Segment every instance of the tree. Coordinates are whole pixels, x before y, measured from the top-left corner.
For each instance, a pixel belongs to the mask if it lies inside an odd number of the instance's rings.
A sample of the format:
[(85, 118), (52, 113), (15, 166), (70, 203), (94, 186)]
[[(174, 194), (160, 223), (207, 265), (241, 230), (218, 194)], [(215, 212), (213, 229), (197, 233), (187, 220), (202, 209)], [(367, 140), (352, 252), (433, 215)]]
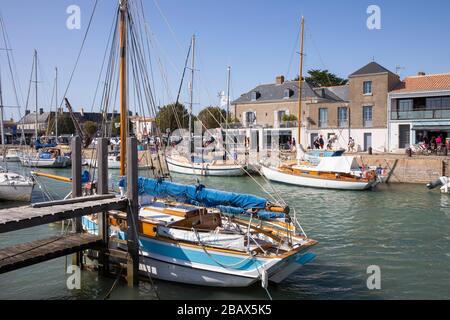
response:
[[(187, 110), (184, 105), (179, 103), (177, 104), (173, 103), (175, 104), (171, 104), (161, 107), (156, 117), (156, 122), (161, 132), (166, 132), (167, 129), (170, 129), (171, 132), (177, 129), (181, 129), (187, 129), (189, 125), (189, 115)], [(182, 127), (180, 128), (178, 124), (177, 117)]]
[[(331, 74), (328, 70), (312, 69), (308, 71), (309, 76), (302, 78), (307, 82), (314, 87), (321, 87), (332, 86), (343, 85), (347, 84), (348, 80), (347, 79), (343, 79), (332, 73)], [(296, 81), (300, 80), (299, 79), (298, 75), (295, 80)]]
[(95, 122), (91, 121), (87, 121), (83, 124), (85, 132), (91, 137), (95, 135), (98, 130), (98, 124)]
[(198, 120), (202, 122), (204, 127), (206, 127), (206, 129), (211, 129), (218, 128), (222, 125), (221, 124), (226, 122), (227, 115), (225, 110), (218, 107), (209, 106), (201, 111), (198, 116)]
[[(58, 114), (58, 135), (68, 134), (67, 135), (75, 134), (75, 127), (71, 118), (69, 114), (68, 113)], [(51, 131), (55, 131), (56, 125), (55, 120), (55, 116), (52, 116), (49, 122), (49, 127)]]

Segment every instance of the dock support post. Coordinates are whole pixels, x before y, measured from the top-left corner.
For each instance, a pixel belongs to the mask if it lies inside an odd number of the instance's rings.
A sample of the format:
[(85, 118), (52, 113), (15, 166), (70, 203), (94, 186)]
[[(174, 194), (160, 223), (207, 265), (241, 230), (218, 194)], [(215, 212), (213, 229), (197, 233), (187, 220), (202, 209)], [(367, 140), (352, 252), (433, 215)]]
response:
[[(103, 195), (108, 194), (108, 158), (107, 160), (108, 152), (108, 140), (105, 138), (99, 138), (97, 146), (98, 166), (97, 193), (99, 195)], [(108, 247), (109, 233), (108, 235), (109, 228), (107, 212), (102, 212), (98, 214), (98, 224), (99, 236), (102, 237), (102, 248), (99, 252), (99, 269), (103, 274), (107, 274), (109, 270), (109, 261), (107, 253)]]
[(127, 175), (127, 193), (128, 203), (127, 220), (128, 228), (127, 233), (128, 239), (127, 244), (128, 248), (127, 277), (128, 286), (132, 287), (138, 285), (139, 257), (139, 242), (138, 233), (139, 235), (138, 212), (138, 161), (137, 140), (134, 136), (127, 139), (127, 165), (126, 169)]
[[(79, 136), (76, 136), (71, 139), (71, 145), (72, 177), (72, 198), (81, 197), (82, 195), (82, 183), (81, 179), (82, 169), (82, 161), (81, 159), (82, 155), (81, 144), (81, 140)], [(72, 262), (73, 265), (81, 266), (82, 260), (82, 252), (78, 252), (73, 255)], [(75, 219), (73, 231), (77, 233), (82, 232), (82, 217)]]

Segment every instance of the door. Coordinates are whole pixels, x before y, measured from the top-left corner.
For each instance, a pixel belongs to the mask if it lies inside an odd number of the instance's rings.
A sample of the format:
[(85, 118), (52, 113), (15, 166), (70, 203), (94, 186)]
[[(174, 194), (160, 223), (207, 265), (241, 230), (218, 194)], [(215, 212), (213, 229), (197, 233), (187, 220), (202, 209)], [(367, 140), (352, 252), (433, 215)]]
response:
[(410, 125), (408, 124), (406, 125), (399, 125), (399, 147), (400, 149), (404, 149), (409, 148), (410, 144)]
[(364, 133), (364, 151), (368, 151), (369, 148), (372, 147), (372, 134), (370, 133)]
[(318, 133), (311, 133), (310, 138), (310, 147), (311, 149), (315, 148), (312, 146), (314, 146), (314, 142), (318, 136)]

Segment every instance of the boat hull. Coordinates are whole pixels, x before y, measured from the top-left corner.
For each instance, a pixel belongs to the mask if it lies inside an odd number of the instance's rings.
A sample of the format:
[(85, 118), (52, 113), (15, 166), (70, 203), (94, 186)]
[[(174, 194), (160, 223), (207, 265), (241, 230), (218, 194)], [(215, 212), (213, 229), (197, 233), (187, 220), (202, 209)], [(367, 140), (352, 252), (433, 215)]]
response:
[(310, 177), (307, 177), (303, 175), (298, 175), (285, 173), (278, 170), (277, 169), (264, 166), (261, 166), (261, 171), (264, 176), (271, 181), (288, 184), (306, 187), (321, 188), (329, 189), (348, 190), (366, 190), (371, 188), (376, 185), (377, 181), (346, 181), (335, 179), (326, 179)]
[(242, 176), (246, 173), (240, 165), (216, 165), (196, 163), (183, 163), (167, 157), (166, 159), (169, 171), (177, 173), (190, 175), (209, 176)]
[(70, 158), (65, 157), (60, 159), (46, 159), (26, 158), (26, 157), (21, 159), (21, 164), (26, 167), (47, 168), (65, 168), (70, 166), (71, 164)]

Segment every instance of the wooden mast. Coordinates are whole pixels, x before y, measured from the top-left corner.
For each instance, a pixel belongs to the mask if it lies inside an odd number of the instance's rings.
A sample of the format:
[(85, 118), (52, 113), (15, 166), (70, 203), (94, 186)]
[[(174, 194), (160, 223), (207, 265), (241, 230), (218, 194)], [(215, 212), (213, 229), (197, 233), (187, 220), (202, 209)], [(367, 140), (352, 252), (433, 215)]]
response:
[(125, 176), (126, 172), (126, 168), (125, 164), (126, 158), (126, 145), (128, 133), (128, 123), (127, 100), (127, 50), (127, 24), (126, 20), (127, 10), (127, 0), (120, 0), (120, 102), (121, 100), (120, 107), (120, 175)]
[(37, 143), (38, 137), (38, 84), (37, 71), (38, 73), (37, 66), (37, 50), (35, 50), (34, 54), (34, 58), (35, 76), (35, 102), (36, 106), (35, 113), (35, 137)]
[(299, 85), (298, 102), (298, 127), (297, 144), (301, 145), (301, 122), (302, 124), (301, 118), (302, 120), (301, 113), (301, 109), (302, 89), (302, 85), (303, 63), (303, 55), (304, 33), (304, 17), (302, 17), (301, 24), (301, 32), (300, 53), (300, 65), (298, 87)]

